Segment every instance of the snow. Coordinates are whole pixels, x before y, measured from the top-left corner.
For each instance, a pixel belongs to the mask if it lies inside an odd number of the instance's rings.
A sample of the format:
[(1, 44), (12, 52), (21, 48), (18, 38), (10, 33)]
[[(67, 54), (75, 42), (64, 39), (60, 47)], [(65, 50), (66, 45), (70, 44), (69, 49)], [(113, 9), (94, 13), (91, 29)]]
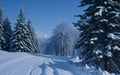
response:
[(86, 69), (90, 69), (90, 68), (86, 63), (85, 68)]
[(90, 41), (90, 44), (94, 44), (94, 42), (92, 41)]
[(105, 4), (107, 4), (106, 0), (104, 3)]
[(99, 39), (96, 37), (92, 38), (90, 40), (91, 45), (92, 44), (94, 44), (94, 41)]
[(109, 25), (113, 27), (117, 26), (115, 25), (117, 24), (110, 23)]
[(100, 32), (104, 32), (101, 28), (100, 31)]
[(100, 10), (93, 15), (97, 16), (102, 16), (103, 11), (107, 12), (107, 9), (106, 8), (102, 6), (95, 7)]
[(96, 36), (95, 38), (91, 38), (91, 40), (98, 40), (98, 38)]
[(109, 33), (108, 36), (108, 38), (111, 38), (115, 40), (116, 39), (120, 39), (120, 37), (119, 37), (112, 33)]
[[(106, 71), (102, 72), (105, 74), (102, 75), (111, 75)], [(112, 75), (113, 75), (113, 74), (112, 73)]]
[(98, 55), (98, 54), (103, 53), (99, 50), (94, 50), (94, 53)]
[(101, 17), (102, 16), (102, 12), (104, 8), (103, 6), (97, 6), (99, 7), (96, 7), (100, 9), (98, 13)]
[(103, 55), (100, 54), (102, 54), (101, 50), (95, 50), (93, 51), (97, 56), (98, 54), (97, 58), (99, 59), (103, 58)]
[(77, 56), (75, 58), (74, 56), (71, 60), (70, 58), (70, 62), (74, 63), (78, 63), (82, 62), (82, 59), (78, 59), (80, 58)]
[[(67, 60), (71, 60), (71, 57), (55, 56), (46, 55), (40, 54), (34, 54), (26, 53), (16, 52), (12, 53), (3, 51), (0, 50), (0, 75), (114, 75), (112, 74), (111, 74), (105, 71), (100, 70), (96, 70), (93, 66), (89, 67), (88, 65), (82, 66), (76, 66), (76, 64), (72, 64)], [(77, 57), (72, 60), (75, 62), (79, 62), (79, 58)]]
[(73, 70), (78, 68), (74, 66), (70, 66), (70, 64), (66, 61), (70, 58), (65, 57), (57, 56), (59, 57), (47, 55), (37, 54), (21, 53), (20, 52), (12, 53), (1, 51), (0, 52), (0, 75), (79, 75), (77, 71)]
[(101, 19), (100, 22), (108, 22), (108, 20), (106, 19)]
[(108, 14), (116, 14), (111, 18), (119, 17), (120, 15), (120, 13), (115, 11), (112, 11)]
[(92, 31), (92, 33), (103, 33), (104, 32), (101, 28), (100, 30)]
[(120, 47), (116, 46), (115, 47), (114, 45), (113, 50), (119, 50), (120, 52)]
[(108, 48), (108, 50), (111, 50), (111, 46), (109, 45), (105, 48)]
[(98, 58), (102, 59), (103, 57), (101, 54)]
[(107, 55), (106, 53), (107, 57), (112, 57), (112, 53), (109, 51), (107, 51)]

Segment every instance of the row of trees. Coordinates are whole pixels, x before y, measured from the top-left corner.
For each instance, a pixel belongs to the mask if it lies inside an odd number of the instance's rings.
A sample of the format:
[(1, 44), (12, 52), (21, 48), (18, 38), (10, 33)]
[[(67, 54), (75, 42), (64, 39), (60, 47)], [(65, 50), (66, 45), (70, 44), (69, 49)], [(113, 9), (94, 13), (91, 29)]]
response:
[(87, 6), (84, 14), (82, 15), (80, 15), (76, 16), (80, 18), (80, 20), (76, 23), (73, 24), (81, 31), (79, 32), (81, 32), (79, 40), (77, 44), (76, 43), (76, 48), (80, 50), (80, 54), (82, 54), (82, 58), (85, 60), (82, 62), (89, 64), (89, 65), (93, 65), (97, 67), (97, 68), (99, 67), (110, 72), (119, 73), (120, 73), (120, 0), (82, 0), (80, 5), (79, 7)]
[(62, 23), (58, 25), (54, 28), (52, 36), (49, 38), (45, 44), (44, 52), (42, 53), (49, 54), (57, 55), (66, 56), (72, 56), (78, 54), (76, 53), (77, 51), (75, 49), (75, 45), (77, 41), (79, 34), (78, 30), (75, 29), (71, 27), (66, 23)]
[(40, 52), (39, 45), (39, 44), (35, 35), (35, 32), (33, 28), (30, 19), (26, 25), (25, 20), (23, 9), (20, 9), (20, 11), (17, 21), (18, 22), (14, 25), (16, 25), (14, 29), (15, 30), (12, 30), (10, 20), (9, 22), (8, 16), (4, 21), (3, 16), (2, 8), (0, 5), (0, 49), (2, 50), (9, 51), (18, 52), (16, 51), (23, 52), (33, 52), (37, 53), (35, 52)]

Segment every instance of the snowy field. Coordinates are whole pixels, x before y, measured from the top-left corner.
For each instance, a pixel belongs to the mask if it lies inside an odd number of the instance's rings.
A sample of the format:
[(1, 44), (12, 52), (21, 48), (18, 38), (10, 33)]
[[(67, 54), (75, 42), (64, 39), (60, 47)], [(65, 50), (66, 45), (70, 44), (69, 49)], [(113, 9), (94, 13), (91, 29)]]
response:
[[(37, 55), (26, 53), (12, 53), (1, 51), (0, 52), (0, 75), (115, 75), (113, 74), (109, 74), (108, 72), (104, 71), (100, 71), (100, 70), (98, 71), (93, 68), (95, 67), (91, 67), (91, 68), (86, 65), (85, 67), (81, 66), (81, 67), (76, 66), (72, 61), (77, 62), (79, 62), (77, 58), (72, 59), (70, 58), (58, 56), (42, 55)], [(76, 64), (79, 65), (81, 64)]]

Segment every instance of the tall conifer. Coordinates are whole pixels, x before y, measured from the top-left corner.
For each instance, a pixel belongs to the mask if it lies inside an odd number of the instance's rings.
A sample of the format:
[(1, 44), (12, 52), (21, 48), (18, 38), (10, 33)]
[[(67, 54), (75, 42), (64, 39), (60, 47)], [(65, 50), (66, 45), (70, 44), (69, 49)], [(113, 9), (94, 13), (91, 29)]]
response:
[(3, 13), (1, 3), (0, 5), (0, 50), (4, 48), (5, 38), (4, 40), (3, 33)]
[(75, 26), (77, 26), (81, 33), (80, 36), (80, 38), (77, 44), (76, 43), (76, 48), (80, 48), (84, 62), (90, 65), (93, 65), (97, 67), (101, 67), (104, 70), (106, 70), (110, 72), (120, 73), (120, 39), (120, 0), (82, 0), (81, 3), (80, 7), (86, 6), (89, 8), (86, 8), (85, 13), (83, 15), (79, 15), (77, 16), (81, 18), (80, 19), (76, 24), (75, 22)]
[(4, 20), (3, 31), (4, 33), (3, 34), (5, 41), (4, 46), (4, 50), (9, 51), (10, 47), (10, 39), (12, 35), (12, 31), (11, 24), (8, 17)]

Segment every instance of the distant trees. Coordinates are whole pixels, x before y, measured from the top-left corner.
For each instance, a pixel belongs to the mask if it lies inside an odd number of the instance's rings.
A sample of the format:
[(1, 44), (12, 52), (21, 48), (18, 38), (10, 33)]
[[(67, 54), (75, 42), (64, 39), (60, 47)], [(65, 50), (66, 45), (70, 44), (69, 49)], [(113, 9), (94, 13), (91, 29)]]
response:
[(25, 23), (25, 19), (23, 9), (21, 9), (18, 17), (16, 25), (13, 31), (12, 32), (11, 24), (8, 18), (8, 16), (4, 21), (2, 12), (2, 8), (0, 5), (0, 48), (1, 50), (10, 51), (17, 52), (15, 51), (24, 52), (33, 52), (35, 53), (40, 52), (39, 45), (39, 44), (36, 37), (35, 32), (32, 26), (31, 21), (28, 21), (28, 24)]
[(79, 15), (77, 16), (81, 19), (74, 25), (79, 29), (81, 33), (80, 36), (78, 43), (76, 44), (76, 48), (79, 48), (80, 50), (85, 63), (96, 66), (97, 68), (99, 67), (110, 72), (119, 73), (120, 73), (120, 39), (120, 1), (118, 0), (82, 0), (80, 6), (86, 6), (89, 8), (86, 8), (85, 13), (83, 15)]
[(58, 55), (64, 56), (71, 55), (73, 54), (74, 47), (74, 43), (75, 45), (78, 35), (78, 34), (77, 30), (76, 30), (72, 28), (67, 24), (65, 23), (60, 23), (62, 24), (55, 26), (57, 27), (53, 30), (53, 34), (49, 40), (48, 47), (47, 51), (45, 51), (49, 54), (53, 53), (51, 54), (55, 53), (53, 54)]

